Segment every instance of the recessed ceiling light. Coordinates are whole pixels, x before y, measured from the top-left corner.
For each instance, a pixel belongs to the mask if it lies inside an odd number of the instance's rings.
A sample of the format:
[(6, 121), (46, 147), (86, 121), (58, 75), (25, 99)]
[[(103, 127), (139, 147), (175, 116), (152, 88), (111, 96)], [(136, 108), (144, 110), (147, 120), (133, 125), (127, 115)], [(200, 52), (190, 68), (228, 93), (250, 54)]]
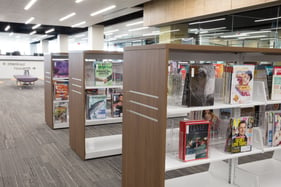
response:
[(32, 7), (37, 0), (30, 0), (28, 4), (23, 8), (26, 10), (27, 10)]
[(107, 7), (98, 11), (92, 13), (89, 15), (93, 16), (97, 15), (110, 10), (116, 8), (116, 5), (112, 5), (112, 6)]
[(41, 24), (38, 24), (32, 27), (33, 30), (41, 26)]
[(35, 31), (31, 31), (33, 32), (29, 33), (29, 35), (33, 35), (37, 32)]
[(127, 27), (136, 25), (143, 24), (143, 21), (139, 21), (137, 22), (131, 23), (126, 25)]
[(139, 27), (141, 28), (137, 28), (128, 30), (129, 32), (143, 30), (150, 28), (148, 27)]
[(10, 25), (7, 25), (4, 30), (7, 31), (10, 29)]
[(59, 19), (59, 21), (63, 21), (77, 14), (74, 12), (72, 13), (71, 13)]
[(84, 0), (76, 0), (75, 3), (79, 3), (83, 1)]
[(30, 17), (25, 23), (25, 24), (29, 24), (30, 22), (34, 20), (34, 17)]
[(45, 34), (52, 32), (56, 30), (53, 28), (51, 29), (50, 29), (44, 32), (47, 33)]
[(82, 22), (72, 25), (71, 27), (77, 27), (86, 23), (86, 21), (82, 21)]

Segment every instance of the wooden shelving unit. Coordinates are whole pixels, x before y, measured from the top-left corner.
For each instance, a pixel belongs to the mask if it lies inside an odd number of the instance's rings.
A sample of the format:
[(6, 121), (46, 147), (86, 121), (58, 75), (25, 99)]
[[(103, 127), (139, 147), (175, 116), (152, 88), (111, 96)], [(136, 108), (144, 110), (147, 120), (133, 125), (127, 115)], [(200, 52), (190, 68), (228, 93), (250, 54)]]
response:
[(68, 60), (68, 53), (51, 53), (49, 54), (45, 54), (44, 57), (44, 73), (45, 87), (44, 91), (45, 101), (45, 119), (46, 123), (50, 128), (54, 129), (61, 128), (65, 128), (69, 126), (69, 124), (67, 123), (54, 123), (54, 116), (53, 118), (54, 113), (53, 109), (54, 107), (54, 103), (57, 102), (69, 102), (66, 100), (58, 101), (54, 100), (54, 81), (64, 80), (68, 81), (68, 78), (54, 78), (54, 71), (53, 73), (54, 66), (54, 62), (57, 61), (61, 61)]
[[(258, 105), (265, 105), (270, 102), (266, 100), (263, 83), (256, 82), (254, 88), (254, 101), (248, 104), (234, 105), (217, 103), (213, 106), (203, 107), (172, 107), (167, 106), (168, 60), (183, 61), (235, 61), (239, 63), (246, 61), (280, 61), (281, 57), (281, 49), (247, 48), (207, 46), (184, 45), (178, 44), (162, 44), (156, 45), (133, 47), (125, 48), (124, 57), (124, 79), (123, 83), (124, 89), (124, 100), (123, 130), (122, 149), (123, 147), (122, 174), (122, 187), (144, 187), (185, 186), (200, 186), (205, 179), (210, 182), (208, 186), (235, 186), (233, 176), (234, 170), (230, 165), (235, 166), (235, 160), (239, 157), (263, 152), (264, 150), (261, 137), (258, 129), (255, 130), (255, 135), (257, 139), (251, 152), (235, 154), (224, 153), (222, 145), (218, 144), (210, 148), (210, 158), (203, 160), (193, 161), (186, 163), (181, 161), (176, 158), (176, 153), (170, 153), (166, 151), (167, 117), (172, 117), (183, 116), (190, 111), (195, 110), (248, 107)], [(209, 172), (173, 179), (165, 180), (165, 171), (177, 169), (203, 164), (210, 163)], [(232, 164), (226, 165), (221, 161), (227, 159)]]
[(70, 115), (69, 119), (70, 129), (70, 145), (73, 150), (77, 153), (82, 160), (112, 155), (121, 154), (122, 140), (122, 135), (117, 135), (107, 136), (86, 138), (85, 133), (85, 125), (98, 125), (103, 124), (118, 123), (122, 122), (122, 118), (111, 118), (92, 120), (86, 120), (86, 89), (103, 88), (119, 88), (123, 87), (119, 85), (106, 87), (86, 87), (85, 82), (85, 62), (94, 59), (106, 59), (123, 60), (123, 53), (117, 52), (95, 51), (74, 51), (69, 53), (70, 71), (70, 77), (69, 90), (70, 98), (69, 107)]

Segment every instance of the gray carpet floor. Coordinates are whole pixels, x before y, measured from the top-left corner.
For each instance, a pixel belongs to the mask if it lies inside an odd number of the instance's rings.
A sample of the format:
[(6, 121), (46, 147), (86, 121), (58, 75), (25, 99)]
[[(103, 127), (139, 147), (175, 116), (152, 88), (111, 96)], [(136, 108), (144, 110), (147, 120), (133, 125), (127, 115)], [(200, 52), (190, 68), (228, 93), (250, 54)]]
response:
[[(41, 186), (62, 186), (121, 187), (121, 155), (83, 161), (69, 148), (69, 129), (64, 129), (52, 130), (45, 124), (44, 115), (44, 86), (42, 80), (37, 81), (34, 87), (26, 87), (22, 89), (16, 86), (15, 80), (0, 80), (0, 186), (16, 187), (17, 186), (32, 186), (36, 187)], [(86, 137), (114, 134), (118, 134), (122, 132), (120, 124), (106, 125), (86, 127)], [(208, 164), (186, 168), (174, 171), (166, 172), (166, 179), (204, 171), (208, 170)], [(239, 162), (242, 163), (271, 157), (271, 153), (256, 155), (239, 159)]]

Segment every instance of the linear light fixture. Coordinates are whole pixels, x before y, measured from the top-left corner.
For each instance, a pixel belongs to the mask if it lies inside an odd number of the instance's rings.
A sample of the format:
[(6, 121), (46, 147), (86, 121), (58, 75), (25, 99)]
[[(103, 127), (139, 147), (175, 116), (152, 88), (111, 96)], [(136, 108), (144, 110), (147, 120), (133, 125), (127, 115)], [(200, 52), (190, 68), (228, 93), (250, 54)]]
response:
[(77, 14), (74, 12), (71, 13), (59, 19), (59, 21), (63, 21), (70, 18), (71, 17)]
[(7, 25), (4, 30), (7, 31), (10, 29), (10, 25)]
[(41, 24), (38, 24), (32, 27), (33, 30), (41, 26)]
[(269, 21), (273, 20), (280, 19), (281, 17), (274, 17), (272, 18), (259, 19), (253, 21), (255, 22), (260, 22)]
[(128, 34), (119, 34), (121, 35), (116, 35), (115, 38), (121, 38), (125, 36), (128, 36)]
[(33, 35), (37, 32), (35, 31), (31, 31), (33, 32), (29, 33), (29, 35)]
[(84, 0), (76, 0), (75, 3), (79, 3), (83, 1)]
[(93, 16), (97, 15), (110, 10), (116, 8), (116, 5), (112, 5), (110, 6), (105, 8), (92, 13), (89, 15)]
[(125, 25), (128, 27), (136, 25), (143, 24), (143, 21), (139, 21), (137, 22), (132, 23)]
[(143, 30), (150, 28), (148, 27), (139, 27), (141, 28), (137, 28), (128, 30), (129, 32)]
[(45, 34), (55, 31), (55, 30), (56, 29), (52, 28), (46, 31), (45, 30)]
[(260, 38), (269, 37), (266, 35), (257, 35), (255, 36), (248, 36), (242, 37), (238, 37), (238, 39), (249, 39)]
[(11, 36), (15, 33), (11, 32), (10, 31), (9, 36)]
[(120, 29), (115, 29), (113, 30), (112, 30), (104, 32), (105, 35), (110, 35), (115, 32), (118, 32), (119, 30)]
[(81, 21), (83, 22), (80, 22), (71, 26), (72, 27), (77, 27), (86, 23), (86, 21)]
[(213, 22), (222, 21), (226, 19), (227, 18), (218, 18), (220, 19), (215, 19), (203, 21), (193, 22), (188, 24), (191, 25), (200, 24)]
[(25, 24), (29, 24), (31, 22), (35, 19), (34, 17), (30, 17), (25, 23)]
[(37, 0), (30, 0), (28, 4), (23, 8), (26, 10), (27, 10), (32, 7)]

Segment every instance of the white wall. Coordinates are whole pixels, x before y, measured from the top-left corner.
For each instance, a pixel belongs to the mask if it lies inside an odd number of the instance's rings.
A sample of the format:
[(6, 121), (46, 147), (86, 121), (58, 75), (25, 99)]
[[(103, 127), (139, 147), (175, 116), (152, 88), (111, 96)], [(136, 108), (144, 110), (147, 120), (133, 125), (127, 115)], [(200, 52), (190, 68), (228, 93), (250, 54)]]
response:
[(30, 41), (28, 40), (23, 39), (19, 38), (11, 37), (6, 37), (0, 36), (0, 48), (1, 54), (6, 54), (6, 52), (20, 51), (21, 55), (29, 55), (31, 54), (30, 49)]

